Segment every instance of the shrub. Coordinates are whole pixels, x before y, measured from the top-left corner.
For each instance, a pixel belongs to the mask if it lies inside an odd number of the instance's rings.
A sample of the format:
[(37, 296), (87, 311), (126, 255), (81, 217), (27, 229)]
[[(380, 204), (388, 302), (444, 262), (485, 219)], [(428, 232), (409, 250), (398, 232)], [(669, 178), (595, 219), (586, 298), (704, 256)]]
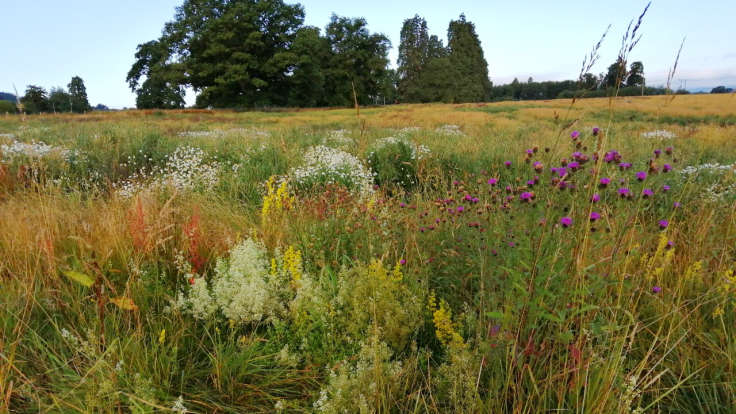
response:
[(393, 185), (400, 187), (406, 190), (412, 189), (418, 182), (417, 173), (418, 165), (418, 161), (424, 157), (429, 151), (426, 147), (417, 145), (403, 139), (399, 139), (392, 137), (388, 137), (377, 141), (373, 150), (367, 155), (367, 161), (373, 172), (375, 183), (380, 186)]

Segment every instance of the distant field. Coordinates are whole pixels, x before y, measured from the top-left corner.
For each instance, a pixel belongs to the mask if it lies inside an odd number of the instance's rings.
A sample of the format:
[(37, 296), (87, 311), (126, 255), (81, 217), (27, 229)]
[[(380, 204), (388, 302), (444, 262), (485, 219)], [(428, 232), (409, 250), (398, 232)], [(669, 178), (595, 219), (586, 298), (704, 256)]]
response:
[(397, 105), (349, 109), (254, 112), (212, 111), (128, 111), (74, 115), (0, 116), (0, 412), (444, 412), (535, 413), (734, 412), (736, 393), (736, 94), (721, 94), (462, 104)]

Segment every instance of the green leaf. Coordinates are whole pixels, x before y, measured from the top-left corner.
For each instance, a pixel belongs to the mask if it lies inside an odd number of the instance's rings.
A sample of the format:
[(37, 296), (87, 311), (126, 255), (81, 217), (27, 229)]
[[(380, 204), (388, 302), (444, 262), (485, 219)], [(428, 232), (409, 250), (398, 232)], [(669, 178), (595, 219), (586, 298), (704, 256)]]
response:
[(80, 272), (74, 271), (63, 271), (62, 274), (73, 281), (78, 283), (88, 288), (94, 284), (94, 280), (86, 274)]

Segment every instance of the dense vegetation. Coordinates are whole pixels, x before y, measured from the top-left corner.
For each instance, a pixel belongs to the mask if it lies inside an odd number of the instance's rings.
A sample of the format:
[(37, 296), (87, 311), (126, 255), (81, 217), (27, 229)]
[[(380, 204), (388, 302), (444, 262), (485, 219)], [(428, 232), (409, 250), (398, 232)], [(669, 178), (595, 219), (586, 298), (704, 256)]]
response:
[(453, 105), (400, 105), (352, 110), (274, 112), (182, 111), (140, 111), (0, 117), (0, 412), (191, 412), (459, 412), (528, 413), (562, 411), (607, 414), (641, 412), (730, 412), (736, 403), (735, 369), (736, 239), (736, 113), (729, 95), (695, 95), (545, 102)]

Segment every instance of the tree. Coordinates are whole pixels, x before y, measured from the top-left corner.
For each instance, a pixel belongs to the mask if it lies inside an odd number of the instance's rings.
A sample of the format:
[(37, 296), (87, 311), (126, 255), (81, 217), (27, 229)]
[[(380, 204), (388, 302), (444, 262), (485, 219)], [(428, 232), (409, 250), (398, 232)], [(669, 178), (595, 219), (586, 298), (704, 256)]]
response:
[(386, 76), (388, 60), (387, 56), (390, 43), (387, 37), (382, 34), (372, 34), (368, 31), (366, 19), (360, 18), (352, 18), (340, 17), (334, 14), (326, 28), (326, 35), (331, 51), (331, 57), (329, 62), (325, 67), (327, 83), (327, 88), (328, 105), (349, 106), (353, 104), (355, 92), (358, 103), (363, 104), (372, 103), (373, 99), (380, 93), (382, 79)]
[(594, 74), (590, 73), (585, 73), (581, 79), (580, 81), (581, 83), (582, 88), (586, 90), (594, 90), (598, 88), (599, 84), (599, 79)]
[(623, 85), (626, 79), (626, 62), (619, 57), (616, 62), (612, 63), (608, 68), (603, 82), (604, 87), (613, 88), (619, 87)]
[(315, 27), (302, 27), (297, 33), (291, 50), (296, 56), (290, 80), (288, 106), (323, 106), (327, 104), (326, 89), (326, 81), (324, 67), (331, 57), (330, 45), (326, 38), (320, 36), (320, 29)]
[(13, 114), (17, 112), (16, 105), (16, 104), (7, 100), (0, 100), (0, 114), (7, 114), (5, 113)]
[(399, 92), (400, 98), (402, 102), (420, 102), (425, 101), (427, 91), (421, 81), (423, 73), (427, 66), (430, 52), (429, 36), (426, 21), (416, 14), (414, 17), (404, 21), (401, 31), (398, 60)]
[(733, 90), (732, 88), (728, 88), (724, 86), (718, 86), (714, 88), (709, 92), (712, 94), (730, 93), (734, 91)]
[(91, 110), (88, 100), (86, 89), (84, 82), (80, 76), (74, 76), (71, 80), (67, 87), (71, 96), (71, 100), (72, 110), (75, 112), (81, 113)]
[(30, 114), (44, 112), (48, 111), (49, 107), (48, 96), (46, 90), (40, 86), (32, 85), (28, 85), (25, 94), (21, 99), (21, 103), (26, 113)]
[(55, 88), (51, 88), (49, 95), (48, 102), (51, 111), (56, 112), (71, 112), (74, 105), (73, 98), (71, 94), (66, 92), (63, 88), (59, 87)]
[(628, 75), (626, 79), (626, 87), (641, 87), (645, 85), (645, 79), (643, 75), (644, 71), (644, 67), (642, 62), (636, 61), (631, 64), (630, 69)]
[[(158, 40), (138, 45), (135, 56), (136, 60), (128, 74), (126, 79), (131, 89), (137, 94), (136, 105), (139, 109), (149, 109), (153, 108), (170, 109), (182, 108), (184, 104), (184, 98), (185, 92), (183, 87), (178, 84), (180, 80), (177, 74), (175, 66), (166, 62), (171, 56), (171, 52), (164, 41)], [(146, 77), (141, 84), (140, 79)]]
[(457, 72), (454, 78), (453, 97), (453, 102), (478, 102), (490, 99), (491, 83), (488, 76), (488, 65), (484, 57), (482, 48), (473, 23), (466, 20), (465, 15), (461, 14), (458, 20), (451, 21), (448, 30), (448, 43), (450, 63)]

